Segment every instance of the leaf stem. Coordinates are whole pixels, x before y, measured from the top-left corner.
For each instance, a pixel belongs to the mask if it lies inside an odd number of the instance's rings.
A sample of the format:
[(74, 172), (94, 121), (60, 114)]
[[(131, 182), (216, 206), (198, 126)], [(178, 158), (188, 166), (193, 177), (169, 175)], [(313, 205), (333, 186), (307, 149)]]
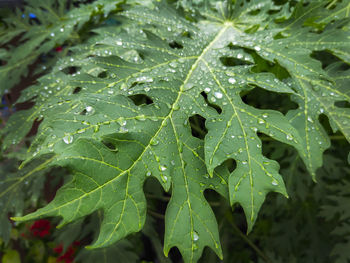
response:
[(339, 1), (338, 0), (334, 0), (325, 7), (328, 9), (329, 9), (335, 4)]
[(268, 263), (272, 263), (271, 259), (269, 259), (267, 255), (266, 255), (241, 231), (236, 225), (233, 220), (232, 214), (229, 212), (227, 212), (225, 216), (227, 220), (240, 237), (252, 248), (263, 260)]
[(148, 208), (148, 213), (157, 218), (162, 219), (164, 220), (165, 218), (165, 216), (149, 209)]

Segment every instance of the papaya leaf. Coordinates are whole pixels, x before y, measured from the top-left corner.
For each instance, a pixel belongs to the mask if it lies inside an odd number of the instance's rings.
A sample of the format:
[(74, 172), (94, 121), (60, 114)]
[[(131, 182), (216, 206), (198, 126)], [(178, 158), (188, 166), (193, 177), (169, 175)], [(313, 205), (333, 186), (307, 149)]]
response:
[[(323, 69), (320, 61), (311, 56), (313, 52), (325, 50), (349, 64), (349, 39), (346, 29), (347, 21), (343, 20), (325, 27), (316, 23), (319, 15), (332, 14), (324, 5), (319, 5), (305, 15), (300, 13), (298, 7), (290, 15), (287, 9), (270, 1), (242, 1), (236, 3), (216, 1), (214, 5), (193, 7), (200, 15), (194, 21), (164, 2), (149, 8), (142, 6), (125, 7), (125, 11), (115, 18), (122, 25), (101, 27), (92, 31), (96, 34), (88, 42), (72, 49), (73, 55), (60, 61), (51, 73), (41, 78), (38, 84), (26, 89), (22, 99), (31, 99), (37, 103), (31, 109), (14, 114), (7, 125), (5, 147), (21, 140), (35, 119), (42, 119), (38, 132), (29, 150), (27, 159), (22, 166), (43, 155), (50, 154), (54, 156), (50, 165), (68, 167), (74, 177), (60, 189), (52, 202), (33, 213), (13, 219), (21, 221), (50, 216), (62, 216), (60, 227), (99, 210), (104, 213), (99, 236), (89, 248), (103, 248), (143, 228), (146, 217), (146, 200), (142, 186), (149, 176), (153, 176), (171, 196), (165, 215), (164, 252), (167, 256), (172, 247), (178, 247), (185, 262), (196, 262), (207, 245), (222, 259), (222, 254), (217, 223), (213, 212), (204, 195), (206, 189), (216, 190), (232, 204), (240, 203), (245, 213), (250, 232), (268, 192), (287, 194), (277, 161), (267, 158), (263, 153), (260, 132), (279, 142), (294, 147), (312, 175), (322, 164), (322, 154), (330, 146), (329, 137), (318, 119), (321, 114), (327, 115), (334, 130), (340, 130), (348, 140), (349, 110), (334, 106), (339, 102), (349, 101), (343, 82), (335, 79), (334, 74)], [(257, 86), (269, 93), (284, 93), (300, 106), (284, 115), (277, 110), (261, 109), (248, 105), (242, 97)], [(259, 60), (280, 67), (286, 72), (280, 75), (271, 70), (259, 70)], [(197, 124), (192, 121), (199, 116), (203, 119), (207, 133), (202, 130), (202, 137), (192, 132)], [(234, 159), (237, 167), (231, 171), (225, 164)], [(74, 69), (75, 73), (67, 72), (67, 68)], [(310, 25), (304, 21), (316, 21)]]

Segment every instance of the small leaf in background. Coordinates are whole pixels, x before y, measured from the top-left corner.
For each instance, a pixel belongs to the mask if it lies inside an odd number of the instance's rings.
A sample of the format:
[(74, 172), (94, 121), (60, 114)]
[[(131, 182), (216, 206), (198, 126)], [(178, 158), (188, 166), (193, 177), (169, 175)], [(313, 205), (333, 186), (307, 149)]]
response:
[(5, 253), (2, 257), (2, 263), (21, 263), (21, 261), (19, 253), (15, 250), (14, 250), (8, 249), (10, 250), (5, 251)]

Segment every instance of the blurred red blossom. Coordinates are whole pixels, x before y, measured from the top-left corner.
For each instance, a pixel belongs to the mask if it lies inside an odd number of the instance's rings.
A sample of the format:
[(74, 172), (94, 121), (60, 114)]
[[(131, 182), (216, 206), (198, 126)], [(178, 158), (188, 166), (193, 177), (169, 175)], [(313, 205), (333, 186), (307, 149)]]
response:
[(74, 241), (73, 244), (68, 247), (64, 254), (61, 253), (63, 253), (63, 245), (61, 244), (57, 246), (53, 249), (56, 254), (60, 255), (58, 258), (57, 257), (57, 262), (59, 262), (72, 263), (74, 260), (75, 253), (77, 249), (77, 248), (80, 244), (80, 242), (78, 241)]
[(51, 224), (49, 220), (44, 219), (40, 219), (40, 220), (35, 221), (30, 228), (31, 233), (35, 236), (42, 237), (44, 237), (50, 234)]

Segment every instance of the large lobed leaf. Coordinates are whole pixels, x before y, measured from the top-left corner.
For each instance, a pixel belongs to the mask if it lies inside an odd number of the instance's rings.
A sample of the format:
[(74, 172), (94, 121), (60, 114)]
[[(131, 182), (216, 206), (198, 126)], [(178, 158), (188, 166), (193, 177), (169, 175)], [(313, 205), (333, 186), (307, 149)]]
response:
[[(326, 114), (335, 130), (341, 130), (348, 139), (348, 108), (338, 108), (334, 102), (349, 101), (345, 88), (321, 67), (320, 62), (310, 56), (313, 51), (326, 50), (349, 63), (349, 38), (343, 28), (343, 24), (325, 28), (315, 34), (311, 28), (298, 26), (325, 11), (323, 5), (319, 5), (306, 15), (301, 14), (297, 7), (291, 18), (280, 24), (274, 23), (272, 19), (281, 19), (288, 14), (285, 9), (268, 1), (239, 1), (233, 6), (216, 5), (218, 10), (206, 6), (198, 9), (206, 19), (195, 22), (189, 22), (165, 4), (146, 11), (144, 7), (136, 7), (126, 10), (118, 20), (123, 21), (122, 27), (106, 27), (93, 31), (98, 35), (79, 49), (74, 57), (63, 60), (53, 73), (41, 79), (39, 84), (26, 90), (24, 97), (36, 96), (37, 105), (28, 111), (18, 112), (6, 128), (15, 132), (7, 137), (7, 142), (18, 141), (27, 132), (16, 128), (24, 123), (29, 129), (34, 119), (44, 117), (27, 159), (50, 153), (56, 154), (52, 165), (69, 167), (74, 174), (73, 179), (62, 187), (49, 205), (17, 220), (27, 220), (45, 216), (62, 216), (61, 226), (100, 209), (104, 212), (100, 235), (91, 248), (103, 247), (143, 228), (146, 212), (146, 201), (142, 188), (147, 176), (155, 176), (166, 191), (172, 191), (165, 217), (165, 255), (174, 246), (178, 247), (186, 262), (194, 262), (200, 257), (204, 247), (209, 246), (222, 258), (216, 219), (203, 194), (205, 189), (212, 189), (229, 199), (231, 204), (240, 203), (247, 217), (249, 231), (252, 227), (266, 195), (272, 191), (287, 195), (277, 162), (263, 155), (259, 132), (295, 148), (312, 175), (322, 163), (322, 152), (329, 147), (329, 138), (318, 120), (319, 114)], [(286, 116), (276, 110), (260, 110), (244, 103), (241, 96), (255, 87), (287, 94), (299, 105), (298, 109), (289, 111)], [(191, 135), (190, 118), (198, 115), (204, 117), (208, 132), (203, 141)], [(287, 72), (285, 78), (266, 72), (259, 72), (254, 65), (263, 59), (282, 66)], [(230, 173), (224, 162), (234, 158), (238, 167)], [(69, 66), (78, 67), (78, 72), (72, 76), (60, 70)], [(225, 59), (232, 59), (235, 63), (224, 63)], [(140, 104), (140, 98), (152, 103)], [(270, 17), (269, 10), (279, 13)]]
[[(29, 1), (24, 10), (17, 9), (16, 12), (3, 19), (5, 24), (0, 35), (0, 45), (6, 46), (7, 52), (1, 56), (1, 60), (5, 62), (0, 68), (0, 94), (7, 92), (16, 84), (20, 81), (21, 77), (28, 75), (28, 67), (35, 62), (38, 62), (40, 56), (46, 56), (43, 60), (51, 60), (56, 57), (50, 52), (56, 47), (65, 44), (71, 45), (71, 43), (80, 42), (80, 36), (78, 33), (86, 23), (90, 21), (92, 17), (98, 18), (99, 15), (107, 16), (111, 11), (116, 10), (118, 5), (123, 1), (107, 0), (99, 0), (87, 5), (80, 5), (78, 8), (73, 6), (72, 1), (42, 0)], [(43, 73), (47, 70), (47, 65), (42, 65), (34, 72), (37, 74)], [(21, 43), (18, 46), (17, 42)]]

